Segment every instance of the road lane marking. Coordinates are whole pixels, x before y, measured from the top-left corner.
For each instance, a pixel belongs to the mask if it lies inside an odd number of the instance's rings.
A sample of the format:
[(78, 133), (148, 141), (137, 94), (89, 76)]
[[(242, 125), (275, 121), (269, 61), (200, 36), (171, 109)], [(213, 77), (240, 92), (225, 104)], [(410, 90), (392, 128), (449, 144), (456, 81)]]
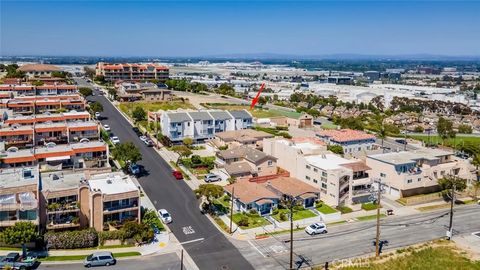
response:
[(247, 242), (259, 253), (265, 258), (267, 258), (267, 256), (263, 253), (249, 240)]
[(195, 242), (202, 241), (205, 239), (203, 238), (197, 238), (199, 239), (189, 240), (191, 241), (180, 242), (181, 245), (187, 244)]
[(193, 226), (184, 226), (186, 227), (182, 227), (183, 233), (186, 235), (194, 234), (195, 232), (195, 230), (191, 227)]

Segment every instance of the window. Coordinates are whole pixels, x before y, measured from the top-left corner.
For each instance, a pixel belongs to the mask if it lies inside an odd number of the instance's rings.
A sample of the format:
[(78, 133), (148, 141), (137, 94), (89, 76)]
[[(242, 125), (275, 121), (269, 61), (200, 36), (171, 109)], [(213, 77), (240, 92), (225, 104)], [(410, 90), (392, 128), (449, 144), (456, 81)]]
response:
[(421, 182), (421, 178), (418, 178), (417, 181), (420, 182)]
[(323, 177), (327, 177), (327, 173), (326, 172), (322, 172), (322, 175)]
[(310, 169), (311, 167), (308, 165), (306, 165), (306, 169)]
[(260, 167), (257, 168), (258, 172), (260, 172), (262, 168)]
[(380, 177), (386, 177), (386, 174), (382, 173), (380, 173)]
[(317, 183), (319, 182), (315, 179), (313, 179), (314, 184), (315, 183)]
[(267, 165), (271, 167), (273, 165), (273, 161), (269, 160), (267, 164), (269, 164)]
[(307, 179), (305, 180), (309, 180), (312, 179), (308, 176), (304, 177)]
[(324, 183), (322, 183), (321, 187), (325, 189), (327, 188), (327, 185)]
[(407, 182), (408, 183), (412, 183), (412, 179), (408, 179)]
[(316, 168), (314, 168), (314, 172), (318, 172), (318, 169)]

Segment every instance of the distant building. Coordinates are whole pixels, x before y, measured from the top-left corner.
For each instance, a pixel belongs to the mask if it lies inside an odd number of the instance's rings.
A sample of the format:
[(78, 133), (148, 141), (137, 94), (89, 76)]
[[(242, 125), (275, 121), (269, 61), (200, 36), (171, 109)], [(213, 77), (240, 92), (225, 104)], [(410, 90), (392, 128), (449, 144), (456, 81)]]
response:
[(0, 84), (0, 94), (5, 93), (11, 93), (15, 97), (38, 96), (50, 96), (67, 95), (71, 95), (78, 94), (78, 87), (75, 85), (59, 84), (49, 85), (35, 86), (27, 84)]
[(18, 68), (19, 71), (25, 72), (27, 78), (32, 79), (46, 77), (51, 77), (53, 72), (59, 72), (62, 70), (58, 67), (53, 65), (41, 64), (27, 64)]
[(376, 71), (367, 71), (363, 73), (364, 77), (368, 78), (369, 81), (375, 81), (380, 79), (380, 72)]
[(99, 62), (96, 66), (96, 76), (103, 76), (106, 81), (112, 82), (121, 80), (122, 81), (148, 81), (157, 80), (161, 82), (165, 82), (169, 77), (169, 67), (163, 66), (156, 64), (131, 64), (127, 63), (119, 64), (114, 64)]
[(253, 119), (249, 112), (245, 110), (235, 110), (227, 111), (213, 110), (191, 111), (182, 111), (169, 111), (158, 113), (149, 113), (149, 121), (160, 121), (161, 125), (162, 133), (172, 141), (177, 142), (181, 141), (185, 138), (191, 138), (197, 141), (202, 141), (214, 138), (216, 133), (219, 132), (246, 129), (252, 127)]
[(211, 142), (217, 147), (228, 146), (228, 148), (241, 146), (245, 145), (246, 146), (250, 146), (256, 148), (262, 148), (263, 139), (268, 138), (273, 138), (275, 135), (261, 131), (250, 129), (244, 129), (242, 130), (233, 130), (221, 132), (216, 132), (215, 137)]
[(365, 152), (372, 149), (376, 137), (372, 134), (361, 131), (349, 129), (341, 129), (339, 130), (325, 130), (319, 131), (316, 135), (327, 144), (338, 145), (342, 146), (343, 150), (345, 154), (352, 154), (360, 152)]

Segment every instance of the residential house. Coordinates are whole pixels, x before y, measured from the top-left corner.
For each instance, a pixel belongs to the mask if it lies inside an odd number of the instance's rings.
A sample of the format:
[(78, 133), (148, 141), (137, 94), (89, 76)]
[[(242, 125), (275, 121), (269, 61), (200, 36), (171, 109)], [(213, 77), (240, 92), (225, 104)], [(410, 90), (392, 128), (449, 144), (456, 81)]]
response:
[(156, 64), (144, 64), (114, 63), (116, 64), (110, 63), (99, 62), (96, 66), (96, 76), (103, 76), (106, 81), (112, 82), (121, 80), (122, 81), (148, 81), (157, 80), (161, 82), (165, 82), (169, 77), (169, 67), (163, 66)]
[(276, 158), (251, 147), (245, 146), (241, 146), (236, 148), (220, 151), (216, 153), (216, 162), (219, 167), (224, 166), (228, 174), (233, 177), (252, 177), (270, 175), (274, 175), (277, 173)]
[(234, 130), (219, 132), (215, 132), (215, 138), (211, 140), (211, 143), (218, 148), (219, 147), (223, 147), (227, 146), (229, 148), (236, 147), (244, 145), (253, 147), (261, 149), (262, 145), (263, 139), (268, 138), (273, 138), (275, 135), (261, 131), (250, 129), (243, 129), (241, 130)]
[(236, 181), (235, 183), (225, 186), (224, 189), (230, 196), (234, 195), (234, 210), (238, 212), (244, 212), (252, 210), (256, 211), (261, 215), (270, 215), (282, 200), (293, 199), (297, 200), (298, 204), (306, 208), (314, 207), (316, 201), (319, 197), (319, 190), (294, 178), (288, 177), (280, 177), (264, 181), (252, 181), (245, 179)]
[(53, 65), (43, 64), (25, 64), (18, 68), (18, 70), (24, 72), (28, 79), (38, 79), (44, 77), (52, 77), (52, 73), (55, 72), (59, 72), (62, 70), (58, 67)]
[(322, 140), (327, 144), (336, 145), (342, 146), (344, 154), (352, 155), (361, 152), (365, 153), (366, 151), (371, 150), (374, 144), (376, 139), (375, 135), (371, 134), (361, 131), (349, 129), (341, 129), (337, 130), (324, 130), (317, 132), (316, 136)]

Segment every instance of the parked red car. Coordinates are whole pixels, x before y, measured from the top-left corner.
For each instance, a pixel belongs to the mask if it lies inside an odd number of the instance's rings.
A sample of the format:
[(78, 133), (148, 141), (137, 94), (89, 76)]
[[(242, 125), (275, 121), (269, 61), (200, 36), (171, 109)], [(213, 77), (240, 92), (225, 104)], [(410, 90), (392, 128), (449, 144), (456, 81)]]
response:
[(172, 175), (176, 178), (174, 179), (181, 180), (183, 179), (183, 174), (179, 171), (176, 170), (172, 171)]

